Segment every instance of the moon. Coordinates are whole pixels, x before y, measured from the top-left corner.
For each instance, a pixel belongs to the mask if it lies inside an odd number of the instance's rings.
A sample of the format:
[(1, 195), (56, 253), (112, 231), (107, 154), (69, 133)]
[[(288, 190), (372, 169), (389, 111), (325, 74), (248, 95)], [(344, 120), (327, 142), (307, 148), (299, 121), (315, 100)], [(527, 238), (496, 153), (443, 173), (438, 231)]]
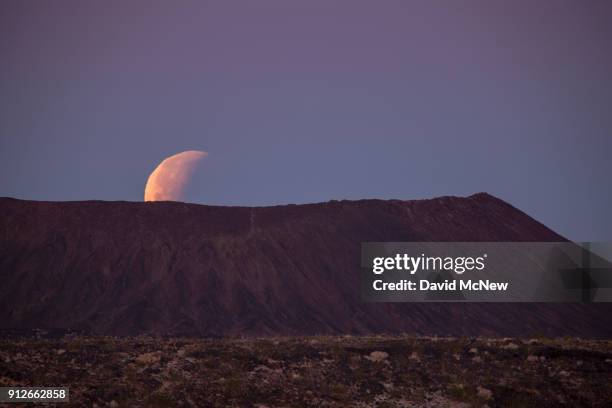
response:
[(199, 163), (208, 156), (208, 152), (191, 150), (179, 153), (164, 159), (149, 176), (145, 188), (144, 197), (144, 201), (179, 201), (183, 200), (185, 187), (186, 187)]

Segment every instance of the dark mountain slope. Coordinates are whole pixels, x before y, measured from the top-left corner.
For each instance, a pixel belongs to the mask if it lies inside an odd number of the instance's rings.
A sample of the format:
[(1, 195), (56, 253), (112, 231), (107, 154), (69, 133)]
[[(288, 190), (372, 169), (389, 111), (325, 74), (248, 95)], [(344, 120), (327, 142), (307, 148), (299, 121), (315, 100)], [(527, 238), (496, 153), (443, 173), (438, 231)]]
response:
[(360, 243), (366, 241), (561, 241), (565, 239), (510, 205), (485, 193), (464, 198), (450, 197), (416, 201), (380, 200), (340, 201), (316, 204), (263, 207), (221, 207), (169, 202), (140, 203), (124, 202), (35, 202), (0, 198), (0, 327), (14, 329), (43, 327), (88, 329), (98, 333), (122, 335), (144, 333), (203, 335), (242, 335), (393, 332), (484, 335), (570, 334), (612, 337), (612, 308), (605, 304), (366, 304), (360, 300)]

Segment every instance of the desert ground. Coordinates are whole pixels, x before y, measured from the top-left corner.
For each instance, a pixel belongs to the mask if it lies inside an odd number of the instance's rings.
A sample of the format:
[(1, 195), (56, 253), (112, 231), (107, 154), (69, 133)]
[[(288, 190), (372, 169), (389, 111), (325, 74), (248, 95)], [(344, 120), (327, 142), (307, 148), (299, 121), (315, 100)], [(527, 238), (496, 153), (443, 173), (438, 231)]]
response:
[(304, 337), (203, 339), (183, 338), (66, 336), (51, 339), (39, 338), (7, 338), (0, 340), (0, 386), (69, 386), (71, 402), (56, 404), (65, 407), (330, 407), (419, 407), (572, 406), (606, 407), (612, 405), (612, 340), (556, 339), (536, 338), (522, 339), (392, 336), (316, 336)]

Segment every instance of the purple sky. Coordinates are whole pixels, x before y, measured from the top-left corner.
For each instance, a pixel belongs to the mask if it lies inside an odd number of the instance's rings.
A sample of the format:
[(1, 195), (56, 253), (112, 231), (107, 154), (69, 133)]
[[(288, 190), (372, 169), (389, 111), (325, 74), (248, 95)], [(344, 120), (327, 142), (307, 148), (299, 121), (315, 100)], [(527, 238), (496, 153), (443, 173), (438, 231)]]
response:
[(196, 177), (191, 199), (207, 204), (258, 205), (323, 201), (331, 199), (390, 198), (409, 199), (487, 191), (515, 205), (567, 237), (578, 240), (612, 240), (612, 23), (612, 3), (604, 1), (345, 1), (91, 2), (75, 1), (29, 2), (0, 1), (0, 196), (42, 200), (141, 200), (147, 176), (163, 158), (184, 150), (206, 150), (210, 155), (204, 171)]

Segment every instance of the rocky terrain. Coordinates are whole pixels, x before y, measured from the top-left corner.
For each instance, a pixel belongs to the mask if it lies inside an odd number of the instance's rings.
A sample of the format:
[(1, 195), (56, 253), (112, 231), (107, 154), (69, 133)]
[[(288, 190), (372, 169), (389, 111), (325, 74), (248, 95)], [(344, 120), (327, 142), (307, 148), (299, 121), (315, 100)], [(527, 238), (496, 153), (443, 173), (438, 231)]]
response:
[(367, 304), (360, 299), (360, 243), (371, 241), (565, 241), (562, 237), (514, 207), (484, 192), (466, 198), (454, 197), (410, 201), (388, 200), (334, 201), (325, 203), (268, 207), (220, 207), (171, 202), (39, 202), (0, 198), (0, 330), (67, 329), (101, 335), (134, 335), (145, 334), (183, 336), (360, 334), (391, 333), (485, 336), (578, 336), (612, 338), (612, 308), (610, 304)]
[(56, 405), (64, 407), (348, 407), (556, 407), (609, 407), (612, 401), (612, 342), (577, 339), (457, 338), (394, 336), (318, 337), (231, 339), (72, 337), (53, 339), (0, 339), (0, 386), (69, 386), (70, 402)]

